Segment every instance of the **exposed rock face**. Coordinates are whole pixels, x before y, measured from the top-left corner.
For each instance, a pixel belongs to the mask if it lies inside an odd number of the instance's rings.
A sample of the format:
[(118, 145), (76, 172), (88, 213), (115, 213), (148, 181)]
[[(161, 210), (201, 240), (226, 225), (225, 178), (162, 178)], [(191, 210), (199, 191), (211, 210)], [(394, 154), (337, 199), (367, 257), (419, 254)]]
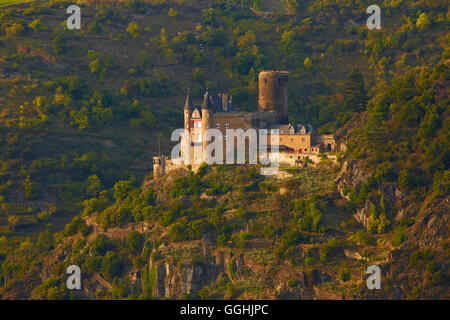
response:
[(429, 246), (435, 248), (439, 246), (443, 241), (448, 239), (447, 230), (448, 232), (450, 205), (448, 196), (446, 198), (435, 201), (419, 214), (417, 221), (413, 226), (411, 232), (411, 239), (416, 242), (419, 247)]
[(205, 261), (190, 263), (192, 264), (179, 264), (176, 266), (163, 261), (158, 261), (150, 263), (150, 269), (155, 265), (156, 271), (156, 281), (152, 296), (159, 298), (167, 297), (168, 298), (181, 298), (186, 295), (194, 293), (210, 283), (215, 282), (223, 270), (223, 265), (218, 264), (212, 259), (205, 259)]
[(39, 261), (39, 272), (40, 270), (39, 276), (41, 280), (42, 281), (46, 281), (44, 280), (51, 277), (54, 275), (52, 271), (54, 266), (61, 262), (62, 261), (67, 257), (67, 252), (66, 248), (62, 245), (60, 245), (54, 250), (53, 250), (51, 255), (46, 256), (46, 258)]
[[(279, 281), (277, 287), (276, 285), (275, 299), (300, 300), (313, 300), (316, 296), (314, 289), (305, 273), (299, 273), (293, 274), (286, 272)], [(292, 280), (295, 279), (295, 281)]]
[(369, 176), (368, 172), (362, 168), (360, 162), (356, 161), (345, 161), (342, 166), (341, 171), (336, 180), (337, 188), (341, 195), (347, 199), (348, 199), (348, 196), (344, 194), (344, 187), (348, 190), (352, 187), (358, 188), (362, 184), (366, 181)]
[(365, 227), (367, 226), (367, 222), (369, 217), (369, 213), (370, 203), (369, 201), (365, 201), (363, 207), (356, 209), (356, 213), (353, 216), (355, 219)]
[[(382, 183), (378, 188), (379, 193), (383, 194), (385, 206), (393, 216), (388, 218), (395, 218), (397, 221), (402, 219), (416, 216), (418, 209), (415, 205), (410, 203), (407, 198), (406, 195), (397, 188), (395, 183)], [(341, 171), (336, 180), (337, 188), (341, 195), (341, 196), (350, 201), (348, 191), (352, 189), (358, 190), (367, 180), (371, 175), (367, 170), (362, 167), (361, 161), (344, 161)], [(367, 198), (356, 210), (353, 217), (366, 228), (369, 215), (370, 207), (370, 203), (378, 203), (379, 199), (373, 199)], [(343, 190), (348, 190), (346, 195)]]

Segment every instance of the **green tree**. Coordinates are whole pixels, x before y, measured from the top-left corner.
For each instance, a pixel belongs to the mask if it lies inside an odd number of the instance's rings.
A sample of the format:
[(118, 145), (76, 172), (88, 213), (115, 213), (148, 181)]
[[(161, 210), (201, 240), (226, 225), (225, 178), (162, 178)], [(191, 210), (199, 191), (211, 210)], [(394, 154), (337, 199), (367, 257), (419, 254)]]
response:
[(79, 131), (81, 131), (85, 129), (90, 127), (89, 118), (89, 113), (87, 108), (86, 107), (82, 107), (79, 111), (71, 111), (70, 114), (73, 119), (73, 120), (70, 125), (74, 125), (78, 126)]
[(34, 19), (28, 26), (35, 31), (43, 30), (43, 27), (42, 22), (40, 18), (36, 18), (38, 19)]
[(101, 269), (102, 274), (108, 277), (112, 278), (117, 277), (121, 275), (124, 269), (124, 263), (117, 253), (110, 251), (108, 251), (103, 259)]
[(127, 196), (129, 192), (132, 188), (131, 181), (121, 180), (114, 185), (114, 197), (116, 201), (119, 201), (123, 199)]
[(98, 176), (96, 175), (92, 175), (88, 177), (87, 181), (87, 185), (86, 192), (89, 196), (93, 197), (98, 195), (102, 188), (102, 185), (100, 180)]
[(178, 11), (173, 9), (174, 8), (170, 8), (168, 14), (169, 17), (175, 17), (179, 16), (179, 12)]
[(128, 247), (132, 253), (133, 252), (135, 254), (139, 253), (142, 250), (144, 243), (145, 238), (144, 237), (142, 234), (136, 231), (131, 231), (128, 236), (127, 239)]
[(127, 28), (126, 30), (132, 37), (136, 39), (137, 38), (140, 36), (139, 29), (139, 27), (137, 23), (132, 21), (132, 22), (129, 23)]
[(309, 57), (307, 57), (304, 61), (304, 65), (306, 69), (311, 69), (313, 65)]
[(25, 197), (29, 200), (33, 200), (39, 197), (40, 192), (39, 191), (36, 184), (32, 181), (31, 180), (29, 176), (27, 176), (23, 184), (25, 192)]
[(364, 78), (362, 74), (359, 69), (353, 69), (350, 73), (346, 82), (344, 92), (344, 96), (346, 107), (348, 110), (357, 112), (365, 110), (367, 103), (368, 99), (366, 91)]
[(421, 13), (418, 19), (417, 18), (416, 26), (418, 30), (424, 31), (428, 29), (430, 25), (431, 24), (429, 19), (426, 13)]
[(52, 43), (53, 51), (57, 54), (62, 54), (66, 53), (67, 49), (66, 45), (67, 41), (67, 39), (63, 33), (64, 32), (59, 29), (56, 29), (53, 34), (52, 39)]

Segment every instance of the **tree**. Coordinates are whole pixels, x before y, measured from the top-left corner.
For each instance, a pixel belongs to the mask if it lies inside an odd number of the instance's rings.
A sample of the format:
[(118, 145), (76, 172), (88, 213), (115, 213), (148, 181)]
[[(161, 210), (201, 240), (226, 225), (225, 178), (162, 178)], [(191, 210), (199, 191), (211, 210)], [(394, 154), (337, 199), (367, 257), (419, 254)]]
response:
[(225, 32), (222, 28), (215, 29), (211, 28), (208, 28), (206, 32), (203, 33), (203, 39), (207, 45), (214, 47), (221, 47), (225, 45), (227, 41), (227, 36)]
[(76, 125), (81, 132), (83, 130), (90, 127), (89, 120), (88, 110), (86, 107), (82, 107), (79, 111), (71, 111), (70, 114), (73, 119), (73, 120), (70, 125)]
[(91, 112), (92, 118), (97, 124), (102, 125), (108, 124), (112, 119), (113, 117), (113, 112), (111, 108), (106, 108), (99, 106), (97, 106), (92, 108)]
[(173, 9), (174, 8), (170, 8), (168, 14), (169, 17), (175, 17), (179, 16), (179, 12), (178, 11)]
[(144, 236), (140, 233), (136, 231), (131, 231), (128, 236), (127, 240), (128, 246), (131, 252), (133, 252), (135, 254), (139, 253), (142, 250), (144, 242)]
[(67, 40), (63, 33), (60, 29), (56, 29), (53, 34), (52, 42), (52, 46), (55, 53), (57, 54), (61, 54), (66, 53), (67, 49), (66, 45), (67, 41)]
[(101, 182), (98, 176), (96, 175), (90, 175), (87, 180), (87, 184), (86, 193), (90, 196), (94, 197), (95, 196), (101, 191), (102, 187)]
[(8, 217), (8, 223), (10, 227), (15, 228), (16, 224), (17, 226), (19, 222), (19, 217), (17, 215), (13, 215)]
[(91, 248), (94, 254), (99, 255), (104, 255), (107, 251), (111, 249), (111, 244), (108, 238), (104, 235), (99, 235), (92, 241)]
[(366, 108), (367, 103), (368, 99), (366, 91), (364, 78), (362, 74), (359, 69), (353, 69), (350, 73), (347, 80), (344, 91), (344, 96), (345, 102), (347, 109), (357, 112), (362, 111)]
[(102, 263), (101, 270), (104, 275), (112, 278), (121, 275), (124, 269), (124, 264), (122, 260), (118, 255), (117, 253), (110, 251), (108, 251), (103, 259)]
[(28, 175), (23, 184), (24, 186), (25, 192), (25, 196), (28, 200), (32, 200), (37, 198), (39, 195), (39, 190), (34, 182), (31, 181), (29, 176)]
[(123, 199), (127, 196), (129, 191), (132, 189), (131, 182), (129, 181), (123, 180), (119, 180), (114, 186), (114, 191), (115, 189), (114, 196), (115, 200), (118, 201), (122, 200)]
[(99, 74), (101, 69), (101, 64), (99, 59), (97, 58), (91, 61), (90, 60), (89, 67), (92, 74)]
[(40, 18), (36, 19), (34, 19), (28, 26), (35, 31), (38, 31), (43, 29), (43, 26)]
[(25, 34), (25, 26), (21, 23), (14, 23), (10, 25), (12, 26), (7, 27), (5, 31), (6, 31), (7, 38), (8, 37), (21, 36)]
[(312, 67), (312, 63), (309, 57), (307, 57), (304, 61), (304, 65), (306, 69), (310, 69)]
[(132, 22), (129, 23), (127, 28), (126, 30), (134, 39), (138, 38), (140, 34), (139, 31), (139, 27), (137, 23), (132, 21)]
[(417, 20), (416, 25), (417, 29), (421, 31), (424, 31), (428, 29), (430, 25), (431, 24), (429, 19), (426, 13), (421, 13), (421, 14)]

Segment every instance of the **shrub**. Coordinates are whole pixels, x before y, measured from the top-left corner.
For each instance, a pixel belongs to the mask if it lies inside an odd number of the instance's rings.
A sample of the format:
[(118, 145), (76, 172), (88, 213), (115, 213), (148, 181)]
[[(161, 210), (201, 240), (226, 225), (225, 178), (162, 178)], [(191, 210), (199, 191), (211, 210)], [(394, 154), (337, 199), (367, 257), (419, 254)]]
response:
[(340, 275), (340, 279), (344, 282), (346, 282), (350, 280), (351, 276), (351, 274), (349, 270), (345, 269), (344, 271), (343, 269)]
[(102, 274), (104, 275), (112, 278), (117, 277), (121, 275), (124, 269), (124, 263), (117, 253), (110, 251), (108, 251), (103, 259), (101, 269)]
[(120, 180), (114, 186), (114, 197), (116, 201), (118, 201), (123, 200), (128, 194), (130, 190), (131, 192), (132, 186), (130, 181)]
[(130, 250), (132, 252), (136, 254), (142, 250), (145, 238), (142, 234), (136, 231), (131, 231), (128, 236), (127, 239), (128, 247)]
[(136, 39), (137, 38), (140, 36), (139, 30), (139, 26), (138, 25), (136, 22), (130, 22), (126, 30), (132, 37)]
[(104, 255), (107, 251), (112, 249), (112, 244), (108, 238), (104, 235), (100, 235), (95, 238), (91, 244), (91, 248), (93, 253), (97, 255)]
[(66, 37), (60, 29), (56, 29), (53, 34), (52, 40), (52, 44), (53, 50), (56, 54), (61, 54), (66, 53), (67, 49), (66, 45), (67, 41)]

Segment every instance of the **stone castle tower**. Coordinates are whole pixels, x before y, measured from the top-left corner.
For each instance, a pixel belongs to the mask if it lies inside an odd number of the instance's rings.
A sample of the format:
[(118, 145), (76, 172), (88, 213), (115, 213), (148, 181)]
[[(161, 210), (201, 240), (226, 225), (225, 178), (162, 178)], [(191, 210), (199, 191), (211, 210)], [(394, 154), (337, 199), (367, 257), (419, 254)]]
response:
[(280, 116), (281, 123), (287, 122), (288, 114), (288, 72), (280, 71), (263, 71), (259, 73), (258, 81), (259, 85), (259, 100), (258, 102), (259, 112), (273, 112)]

